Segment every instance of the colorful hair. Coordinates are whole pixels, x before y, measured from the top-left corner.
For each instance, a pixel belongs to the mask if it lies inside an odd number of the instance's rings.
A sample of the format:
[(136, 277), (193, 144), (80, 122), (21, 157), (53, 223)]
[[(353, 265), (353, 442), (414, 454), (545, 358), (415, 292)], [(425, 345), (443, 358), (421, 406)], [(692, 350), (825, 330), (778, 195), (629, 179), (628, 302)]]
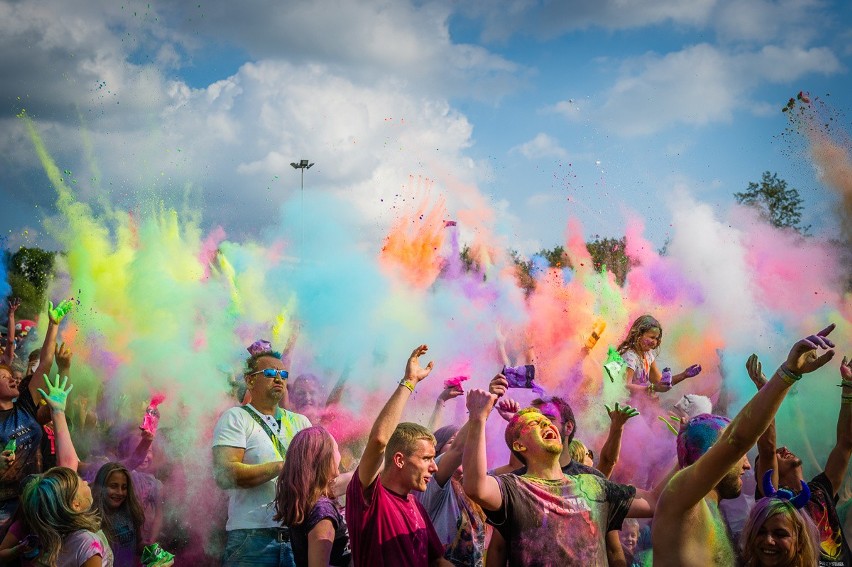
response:
[(299, 431), (293, 438), (287, 451), (287, 456), (276, 484), (275, 513), (274, 520), (288, 526), (298, 526), (306, 520), (308, 514), (321, 496), (333, 497), (331, 482), (338, 475), (334, 467), (334, 439), (322, 426), (314, 426)]
[(86, 530), (96, 533), (101, 527), (101, 520), (96, 510), (75, 511), (72, 505), (80, 485), (80, 478), (74, 470), (64, 467), (53, 467), (43, 474), (35, 476), (26, 486), (21, 497), (24, 518), (32, 532), (39, 537), (40, 552), (38, 563), (46, 565), (55, 565), (62, 543), (63, 537), (77, 530)]
[(716, 442), (725, 428), (731, 421), (726, 417), (709, 414), (701, 414), (691, 419), (681, 428), (677, 438), (677, 454), (680, 467), (684, 468), (694, 463)]
[(573, 460), (581, 464), (584, 464), (587, 455), (589, 451), (587, 447), (579, 440), (573, 439), (568, 446), (568, 450)]
[(13, 368), (9, 365), (4, 363), (0, 363), (0, 370), (5, 370), (9, 372), (10, 376), (14, 376), (14, 372)]
[(527, 415), (532, 414), (538, 414), (544, 416), (536, 407), (529, 407), (521, 410), (516, 413), (507, 424), (504, 436), (505, 441), (511, 452), (519, 461), (525, 465), (527, 464), (526, 459), (520, 452), (515, 451), (513, 447), (514, 443), (519, 437), (525, 422), (522, 418)]
[(440, 454), (445, 445), (456, 435), (460, 428), (456, 425), (447, 425), (438, 429), (433, 433), (436, 441), (436, 454)]
[(140, 552), (144, 544), (142, 537), (142, 530), (145, 520), (144, 512), (135, 491), (130, 473), (124, 465), (114, 462), (110, 462), (105, 464), (100, 468), (92, 485), (94, 507), (100, 512), (102, 520), (102, 528), (111, 544), (115, 542), (116, 535), (113, 519), (116, 512), (108, 506), (107, 486), (111, 473), (123, 473), (127, 480), (127, 496), (120, 509), (129, 514), (136, 534), (137, 546)]
[(657, 349), (661, 345), (663, 334), (662, 326), (657, 319), (650, 315), (646, 314), (637, 318), (632, 324), (625, 339), (619, 345), (617, 349), (620, 355), (629, 350), (636, 350), (636, 343), (641, 336), (646, 332), (656, 328), (659, 332), (659, 339)]
[(388, 441), (385, 451), (385, 468), (389, 469), (394, 455), (398, 452), (408, 457), (415, 452), (417, 448), (417, 441), (422, 440), (430, 441), (433, 445), (437, 442), (434, 436), (427, 428), (419, 424), (408, 422), (403, 422), (398, 425)]
[(248, 374), (257, 370), (257, 364), (259, 359), (269, 357), (279, 359), (282, 357), (280, 352), (269, 350), (256, 352), (246, 359), (245, 364), (245, 369), (244, 374)]
[(741, 534), (740, 543), (742, 550), (742, 566), (747, 567), (756, 567), (760, 564), (756, 557), (756, 540), (760, 529), (768, 519), (779, 514), (784, 514), (790, 519), (793, 525), (793, 534), (795, 538), (794, 556), (791, 567), (809, 567), (817, 565), (819, 557), (819, 535), (816, 526), (808, 515), (800, 513), (789, 500), (772, 497), (764, 497), (757, 501), (751, 510)]
[[(574, 413), (569, 403), (559, 396), (547, 396), (549, 397), (537, 398), (531, 402), (531, 406), (538, 408), (545, 404), (552, 403), (558, 408), (563, 426), (563, 430), (565, 425), (570, 423), (572, 427), (571, 433), (563, 442), (569, 445), (574, 438), (576, 431), (576, 421)], [(563, 436), (563, 431), (560, 431), (560, 436)]]

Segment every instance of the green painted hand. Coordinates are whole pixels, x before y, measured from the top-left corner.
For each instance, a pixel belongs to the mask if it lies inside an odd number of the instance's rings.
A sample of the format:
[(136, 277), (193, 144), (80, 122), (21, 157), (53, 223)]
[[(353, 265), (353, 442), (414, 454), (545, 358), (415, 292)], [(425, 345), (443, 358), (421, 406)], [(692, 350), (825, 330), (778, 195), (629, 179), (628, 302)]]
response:
[(55, 383), (51, 383), (47, 375), (43, 375), (49, 392), (45, 393), (40, 387), (38, 390), (47, 404), (50, 408), (52, 412), (64, 412), (66, 408), (66, 404), (68, 395), (73, 388), (73, 384), (68, 387), (68, 376), (64, 377), (60, 386), (60, 376), (56, 374)]
[(67, 300), (64, 300), (54, 307), (53, 301), (49, 301), (48, 310), (48, 314), (51, 322), (55, 324), (59, 324), (67, 313), (71, 310), (73, 303), (72, 298)]
[(611, 420), (618, 423), (623, 424), (630, 418), (640, 415), (639, 411), (631, 406), (627, 405), (618, 406), (620, 405), (616, 401), (614, 408), (610, 408), (607, 404), (605, 407)]

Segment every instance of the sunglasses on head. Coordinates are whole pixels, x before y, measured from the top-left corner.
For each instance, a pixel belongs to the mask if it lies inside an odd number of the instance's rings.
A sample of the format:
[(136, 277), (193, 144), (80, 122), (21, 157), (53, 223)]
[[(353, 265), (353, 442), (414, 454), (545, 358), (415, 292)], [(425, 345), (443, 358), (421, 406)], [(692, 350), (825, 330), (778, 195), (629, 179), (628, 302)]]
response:
[(265, 377), (274, 378), (277, 376), (280, 376), (282, 380), (288, 379), (289, 374), (287, 370), (280, 370), (269, 368), (268, 369), (260, 370), (249, 373), (248, 376), (262, 373)]

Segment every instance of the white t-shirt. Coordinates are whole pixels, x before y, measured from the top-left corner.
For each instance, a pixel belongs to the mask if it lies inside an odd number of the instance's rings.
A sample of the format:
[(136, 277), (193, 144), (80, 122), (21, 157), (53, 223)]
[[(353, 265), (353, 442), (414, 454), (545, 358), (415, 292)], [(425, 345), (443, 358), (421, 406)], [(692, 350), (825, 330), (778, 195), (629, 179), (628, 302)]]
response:
[(635, 351), (631, 349), (626, 351), (622, 356), (625, 362), (626, 366), (634, 371), (632, 379), (632, 384), (646, 385), (650, 383), (650, 369), (653, 362), (655, 361), (656, 355), (653, 351), (646, 351), (642, 357)]
[[(246, 449), (242, 462), (251, 465), (283, 460), (284, 455), (278, 455), (272, 441), (261, 426), (242, 407), (233, 407), (224, 412), (215, 426), (212, 447), (225, 446)], [(227, 490), (229, 501), (226, 530), (267, 528), (279, 526), (273, 519), (276, 479), (274, 478), (254, 488), (235, 488)], [(270, 428), (280, 441), (285, 453), (294, 435), (299, 431), (312, 425), (306, 416), (281, 409), (276, 417), (280, 417), (281, 426), (270, 416), (264, 416)], [(256, 411), (252, 406), (248, 405), (249, 411)]]

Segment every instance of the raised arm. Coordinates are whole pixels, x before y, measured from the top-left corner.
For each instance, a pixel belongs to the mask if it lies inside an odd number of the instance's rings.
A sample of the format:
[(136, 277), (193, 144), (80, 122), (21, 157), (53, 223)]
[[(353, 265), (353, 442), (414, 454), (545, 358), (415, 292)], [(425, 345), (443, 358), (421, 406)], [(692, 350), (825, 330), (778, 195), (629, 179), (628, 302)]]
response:
[(0, 361), (10, 365), (14, 359), (15, 345), (15, 328), (16, 322), (15, 317), (16, 309), (20, 306), (21, 302), (20, 298), (11, 298), (8, 303), (8, 325), (7, 344), (2, 357)]
[(487, 474), (487, 462), (485, 428), (487, 418), (498, 397), (496, 394), (477, 389), (468, 392), (466, 403), (469, 413), (468, 431), (466, 444), (464, 449), (463, 460), (464, 473), (463, 482), (464, 491), (471, 499), (485, 509), (493, 511), (499, 509), (502, 503), (502, 497), (499, 485), (495, 478)]
[(73, 385), (68, 385), (68, 376), (63, 377), (60, 385), (60, 376), (56, 375), (53, 384), (46, 375), (43, 379), (48, 391), (39, 390), (45, 402), (50, 409), (55, 437), (57, 466), (67, 467), (77, 472), (79, 464), (79, 459), (71, 437), (65, 413), (68, 395), (73, 388)]
[(451, 446), (442, 456), (438, 465), (438, 469), (434, 476), (435, 481), (443, 488), (463, 462), (464, 449), (466, 445), (468, 433), (470, 426), (468, 421), (459, 429)]
[[(725, 429), (716, 443), (694, 463), (678, 472), (669, 483), (663, 496), (670, 511), (684, 513), (695, 505), (711, 491), (757, 441), (772, 421), (790, 386), (804, 374), (813, 372), (828, 362), (834, 355), (833, 344), (826, 336), (835, 328), (833, 323), (827, 328), (796, 343), (791, 350), (785, 362)], [(817, 354), (821, 348), (826, 351), (821, 355)]]
[(325, 407), (327, 407), (338, 404), (341, 400), (345, 386), (351, 373), (351, 365), (347, 363), (344, 367), (337, 381), (334, 385), (325, 402)]
[(429, 421), (429, 428), (433, 431), (438, 428), (442, 416), (446, 401), (457, 397), (463, 395), (464, 392), (461, 386), (452, 385), (443, 389), (437, 398), (434, 409)]
[(831, 481), (833, 489), (836, 494), (845, 476), (852, 453), (852, 359), (844, 358), (840, 366), (841, 384), (841, 402), (836, 431), (836, 443), (829, 455), (824, 469), (826, 477)]
[[(772, 470), (772, 482), (773, 486), (779, 486), (779, 478), (776, 449), (776, 434), (775, 421), (774, 417), (764, 433), (759, 438), (757, 442), (758, 454), (758, 458), (755, 464), (755, 479), (762, 479), (767, 470)], [(758, 391), (769, 381), (762, 372), (762, 366), (756, 354), (752, 354), (747, 360), (746, 367), (748, 374)], [(758, 484), (758, 491), (760, 491), (760, 484)]]
[(404, 376), (374, 422), (358, 468), (359, 479), (362, 487), (366, 488), (370, 486), (376, 478), (383, 462), (385, 449), (390, 438), (399, 423), (403, 409), (417, 384), (428, 376), (433, 367), (433, 362), (429, 362), (425, 368), (420, 365), (419, 358), (428, 351), (427, 345), (419, 345), (411, 354), (406, 365)]
[(624, 426), (629, 419), (639, 415), (639, 411), (628, 405), (619, 406), (616, 402), (613, 410), (607, 406), (605, 406), (611, 421), (608, 435), (604, 444), (601, 449), (599, 462), (597, 469), (609, 479), (619, 457)]
[(47, 312), (49, 319), (49, 323), (42, 348), (40, 352), (39, 366), (35, 369), (32, 379), (29, 384), (29, 391), (37, 407), (42, 399), (38, 389), (45, 387), (44, 378), (50, 371), (53, 364), (55, 353), (55, 346), (59, 325), (64, 317), (70, 310), (73, 304), (72, 300), (64, 300), (55, 307), (52, 302), (49, 302)]
[[(438, 465), (438, 470), (435, 474), (435, 479), (442, 488), (462, 463), (470, 425), (469, 420), (459, 429), (451, 446), (441, 459)], [(504, 394), (507, 388), (507, 381), (500, 374), (493, 379), (489, 385), (489, 392), (500, 397)], [(517, 402), (507, 401), (515, 406), (512, 416), (518, 411)], [(511, 414), (507, 420), (511, 419)]]

